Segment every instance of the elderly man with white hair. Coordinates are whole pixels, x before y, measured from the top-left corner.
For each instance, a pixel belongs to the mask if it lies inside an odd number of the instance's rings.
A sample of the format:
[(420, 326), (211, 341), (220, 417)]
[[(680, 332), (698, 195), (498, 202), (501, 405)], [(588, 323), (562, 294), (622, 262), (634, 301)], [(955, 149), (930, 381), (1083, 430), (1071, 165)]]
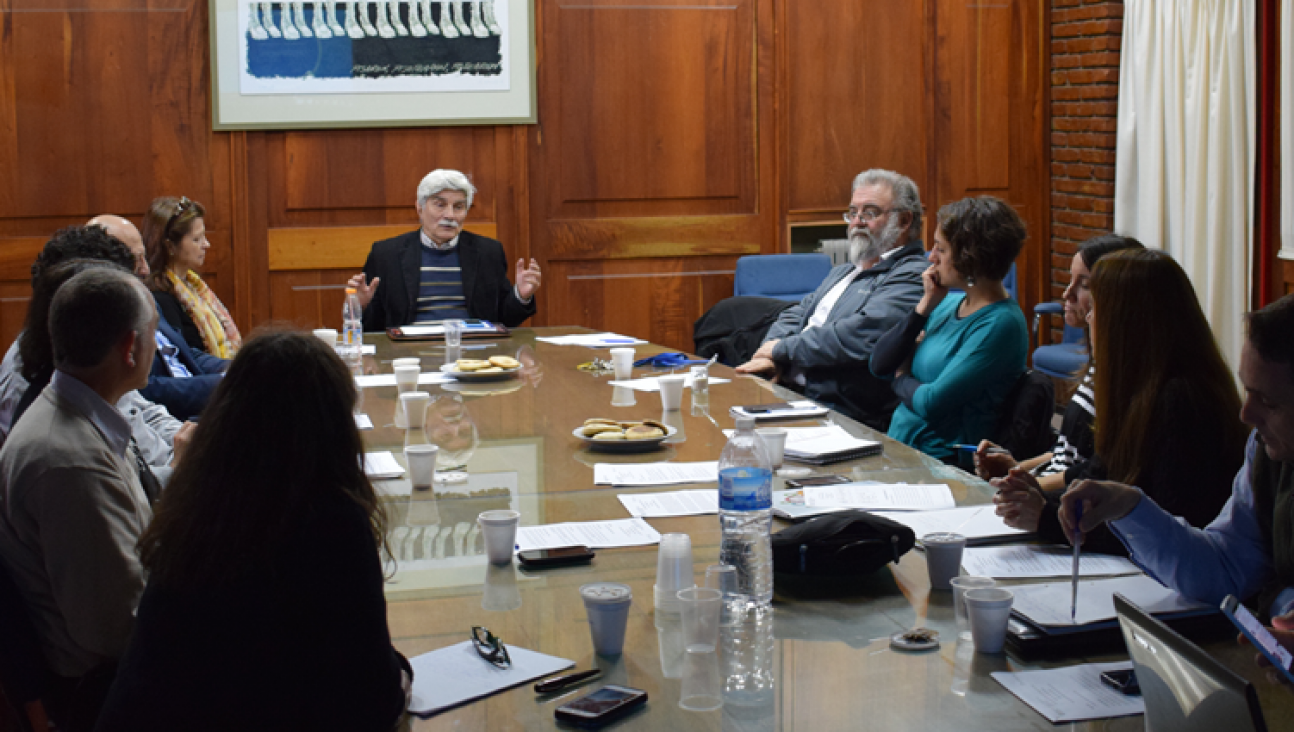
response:
[(363, 325), (366, 332), (406, 325), (439, 323), (446, 320), (470, 318), (489, 320), (511, 328), (519, 325), (535, 313), (534, 294), (540, 285), (541, 275), (538, 261), (518, 259), (515, 265), (515, 286), (507, 278), (507, 258), (499, 241), (461, 230), (476, 191), (466, 175), (456, 170), (437, 169), (428, 174), (418, 186), (417, 207), (421, 229), (374, 243), (362, 273), (351, 278), (348, 284), (355, 287), (364, 310)]
[(750, 361), (737, 367), (738, 373), (769, 376), (813, 399), (881, 431), (885, 431), (897, 403), (887, 383), (869, 374), (867, 365), (877, 339), (914, 309), (923, 294), (922, 274), (928, 265), (921, 239), (923, 211), (917, 186), (909, 177), (889, 170), (872, 169), (860, 173), (853, 181), (850, 206), (844, 217), (849, 226), (850, 263), (834, 267), (817, 290), (781, 313)]

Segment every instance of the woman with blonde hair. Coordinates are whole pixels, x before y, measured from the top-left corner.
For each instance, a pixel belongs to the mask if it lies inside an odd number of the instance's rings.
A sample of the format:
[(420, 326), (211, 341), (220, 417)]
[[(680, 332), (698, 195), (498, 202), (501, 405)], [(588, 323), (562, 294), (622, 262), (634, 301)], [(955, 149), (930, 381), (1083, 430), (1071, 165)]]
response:
[(153, 200), (145, 217), (143, 233), (151, 273), (147, 279), (162, 317), (181, 334), (190, 347), (224, 359), (231, 359), (237, 354), (242, 342), (239, 330), (223, 304), (198, 273), (210, 244), (206, 237), (205, 210), (201, 204), (186, 197), (161, 197)]

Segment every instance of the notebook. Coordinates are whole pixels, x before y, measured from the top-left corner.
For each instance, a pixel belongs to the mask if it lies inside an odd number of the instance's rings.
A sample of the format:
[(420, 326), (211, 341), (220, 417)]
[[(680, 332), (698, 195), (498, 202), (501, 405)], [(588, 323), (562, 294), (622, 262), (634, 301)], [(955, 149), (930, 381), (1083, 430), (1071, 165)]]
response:
[(785, 421), (790, 420), (811, 419), (826, 416), (830, 409), (806, 400), (783, 403), (773, 403), (754, 405), (736, 406), (729, 409), (732, 417), (752, 417), (758, 422)]
[(877, 455), (882, 452), (883, 447), (880, 441), (858, 438), (851, 435), (839, 425), (831, 424), (823, 427), (792, 428), (787, 430), (788, 434), (783, 454), (785, 459), (816, 465), (822, 465)]

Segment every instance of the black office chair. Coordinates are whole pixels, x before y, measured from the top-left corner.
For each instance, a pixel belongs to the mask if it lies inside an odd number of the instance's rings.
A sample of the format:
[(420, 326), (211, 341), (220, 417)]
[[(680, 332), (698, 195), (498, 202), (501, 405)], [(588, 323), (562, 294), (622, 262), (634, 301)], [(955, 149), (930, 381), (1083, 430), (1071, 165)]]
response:
[(50, 725), (41, 699), (48, 689), (50, 673), (33, 624), (29, 616), (26, 604), (13, 580), (6, 564), (0, 560), (0, 685), (7, 699), (31, 732), (48, 732)]

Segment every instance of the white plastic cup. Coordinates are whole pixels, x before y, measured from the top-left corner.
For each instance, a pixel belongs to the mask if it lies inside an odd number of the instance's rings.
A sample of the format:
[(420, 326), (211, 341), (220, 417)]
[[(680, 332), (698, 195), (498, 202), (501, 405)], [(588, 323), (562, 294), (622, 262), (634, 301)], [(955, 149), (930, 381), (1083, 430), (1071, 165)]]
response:
[(406, 357), (402, 358), (397, 358), (392, 361), (393, 368), (398, 368), (404, 366), (406, 367), (411, 366), (420, 368), (421, 364), (421, 359), (416, 357)]
[(784, 450), (788, 432), (782, 428), (760, 428), (755, 430), (763, 442), (773, 468), (780, 468), (784, 461)]
[(416, 389), (421, 371), (420, 366), (415, 365), (413, 366), (394, 366), (394, 372), (398, 393), (404, 393)]
[(996, 581), (990, 577), (968, 576), (956, 576), (949, 581), (954, 594), (954, 601), (955, 617), (959, 638), (970, 639), (971, 635), (969, 621), (966, 606), (964, 600), (964, 593), (968, 590), (972, 589), (991, 588), (996, 586)]
[(699, 653), (712, 652), (716, 649), (724, 596), (723, 591), (707, 588), (693, 587), (678, 591), (677, 595), (680, 603), (686, 652)]
[(971, 589), (964, 592), (964, 599), (968, 612), (974, 646), (977, 652), (990, 654), (1001, 653), (1004, 647), (1007, 627), (1013, 601), (1013, 593), (1008, 590), (996, 587)]
[(446, 347), (451, 348), (456, 348), (461, 346), (463, 323), (461, 320), (448, 320), (443, 322), (444, 334), (444, 342)]
[(416, 444), (407, 446), (404, 450), (409, 475), (413, 490), (417, 491), (431, 489), (434, 483), (436, 459), (439, 449), (437, 445), (431, 444)]
[(338, 333), (336, 329), (321, 328), (312, 330), (313, 335), (319, 339), (331, 348), (335, 347), (337, 343)]
[(632, 378), (632, 372), (635, 353), (635, 348), (618, 347), (610, 349), (610, 353), (613, 367), (615, 380), (626, 380)]
[(661, 535), (658, 553), (657, 578), (655, 588), (655, 606), (678, 612), (678, 591), (695, 586), (691, 543), (689, 535), (680, 533), (669, 533)]
[(959, 534), (941, 532), (924, 535), (921, 539), (927, 561), (931, 590), (950, 590), (950, 580), (960, 574), (961, 561), (967, 538)]
[(508, 564), (512, 562), (515, 546), (516, 530), (519, 523), (519, 512), (511, 510), (493, 510), (479, 513), (478, 523), (484, 536), (487, 559), (492, 564)]
[(425, 416), (430, 400), (430, 393), (421, 391), (410, 391), (399, 394), (400, 408), (403, 412), (406, 429), (422, 429), (425, 424)]
[(676, 411), (681, 409), (682, 398), (685, 376), (678, 374), (671, 374), (658, 377), (661, 402), (663, 411)]
[(632, 603), (632, 589), (624, 584), (609, 582), (596, 582), (581, 586), (580, 591), (588, 617), (591, 636), (596, 655), (604, 656), (619, 656), (623, 650), (628, 613)]

